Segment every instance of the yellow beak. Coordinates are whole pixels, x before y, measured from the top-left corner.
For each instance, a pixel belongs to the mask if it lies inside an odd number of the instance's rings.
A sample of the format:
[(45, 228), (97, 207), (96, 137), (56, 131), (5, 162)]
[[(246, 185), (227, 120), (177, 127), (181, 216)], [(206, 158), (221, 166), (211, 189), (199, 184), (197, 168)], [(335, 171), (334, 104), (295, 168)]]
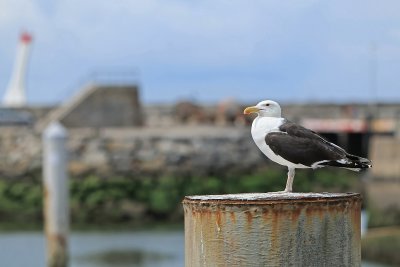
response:
[(259, 111), (259, 108), (255, 106), (253, 106), (245, 108), (244, 112), (242, 113), (247, 115), (249, 115), (247, 114), (255, 113)]

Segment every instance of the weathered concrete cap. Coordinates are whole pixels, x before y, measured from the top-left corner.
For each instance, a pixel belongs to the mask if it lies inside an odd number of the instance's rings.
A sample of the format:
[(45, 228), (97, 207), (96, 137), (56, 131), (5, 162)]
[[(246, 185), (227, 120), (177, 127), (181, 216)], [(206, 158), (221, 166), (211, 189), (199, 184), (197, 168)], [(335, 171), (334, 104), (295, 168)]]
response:
[(204, 195), (186, 196), (183, 201), (183, 203), (195, 203), (202, 204), (200, 203), (208, 204), (206, 203), (240, 204), (255, 204), (283, 202), (313, 202), (336, 201), (346, 199), (357, 200), (361, 200), (361, 195), (358, 193), (330, 193), (326, 192), (318, 193), (309, 192), (305, 193), (286, 193), (270, 192), (268, 193), (248, 193), (236, 194), (214, 195)]

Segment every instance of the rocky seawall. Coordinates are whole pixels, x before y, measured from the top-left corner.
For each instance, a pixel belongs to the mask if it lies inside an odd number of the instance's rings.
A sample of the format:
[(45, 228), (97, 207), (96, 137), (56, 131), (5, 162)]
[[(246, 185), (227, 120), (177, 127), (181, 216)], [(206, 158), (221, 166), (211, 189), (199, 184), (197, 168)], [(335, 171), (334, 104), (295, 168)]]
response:
[[(105, 176), (112, 174), (129, 174), (136, 175), (181, 173), (198, 175), (215, 174), (222, 172), (245, 172), (253, 168), (263, 165), (267, 162), (256, 147), (251, 138), (248, 127), (180, 126), (182, 127), (145, 128), (104, 128), (100, 129), (86, 128), (76, 128), (68, 131), (69, 170), (72, 176), (78, 176), (90, 173)], [(1, 151), (0, 172), (7, 177), (23, 176), (32, 172), (40, 171), (42, 162), (42, 140), (40, 134), (27, 127), (7, 127), (0, 130), (0, 147)]]

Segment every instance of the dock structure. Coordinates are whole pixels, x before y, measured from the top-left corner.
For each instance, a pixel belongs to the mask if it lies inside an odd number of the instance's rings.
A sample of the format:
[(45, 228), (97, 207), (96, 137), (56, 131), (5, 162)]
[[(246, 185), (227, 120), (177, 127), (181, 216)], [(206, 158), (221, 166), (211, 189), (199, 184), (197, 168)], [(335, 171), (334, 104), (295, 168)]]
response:
[(222, 266), (239, 266), (243, 267), (270, 266), (361, 266), (360, 222), (361, 202), (361, 196), (357, 193), (255, 193), (251, 194), (214, 195), (204, 196), (187, 196), (183, 201), (185, 220), (185, 267)]

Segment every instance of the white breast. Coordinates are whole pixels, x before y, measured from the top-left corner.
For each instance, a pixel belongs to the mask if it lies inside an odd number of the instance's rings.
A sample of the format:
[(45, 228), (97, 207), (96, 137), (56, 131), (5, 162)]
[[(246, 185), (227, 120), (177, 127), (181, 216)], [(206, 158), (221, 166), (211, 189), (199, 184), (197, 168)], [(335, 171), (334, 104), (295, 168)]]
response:
[(254, 141), (258, 147), (268, 158), (277, 163), (292, 168), (310, 168), (306, 166), (301, 164), (294, 164), (275, 154), (265, 142), (265, 137), (269, 132), (279, 131), (279, 127), (283, 122), (285, 118), (264, 117), (260, 117), (255, 118), (252, 124), (251, 133)]

